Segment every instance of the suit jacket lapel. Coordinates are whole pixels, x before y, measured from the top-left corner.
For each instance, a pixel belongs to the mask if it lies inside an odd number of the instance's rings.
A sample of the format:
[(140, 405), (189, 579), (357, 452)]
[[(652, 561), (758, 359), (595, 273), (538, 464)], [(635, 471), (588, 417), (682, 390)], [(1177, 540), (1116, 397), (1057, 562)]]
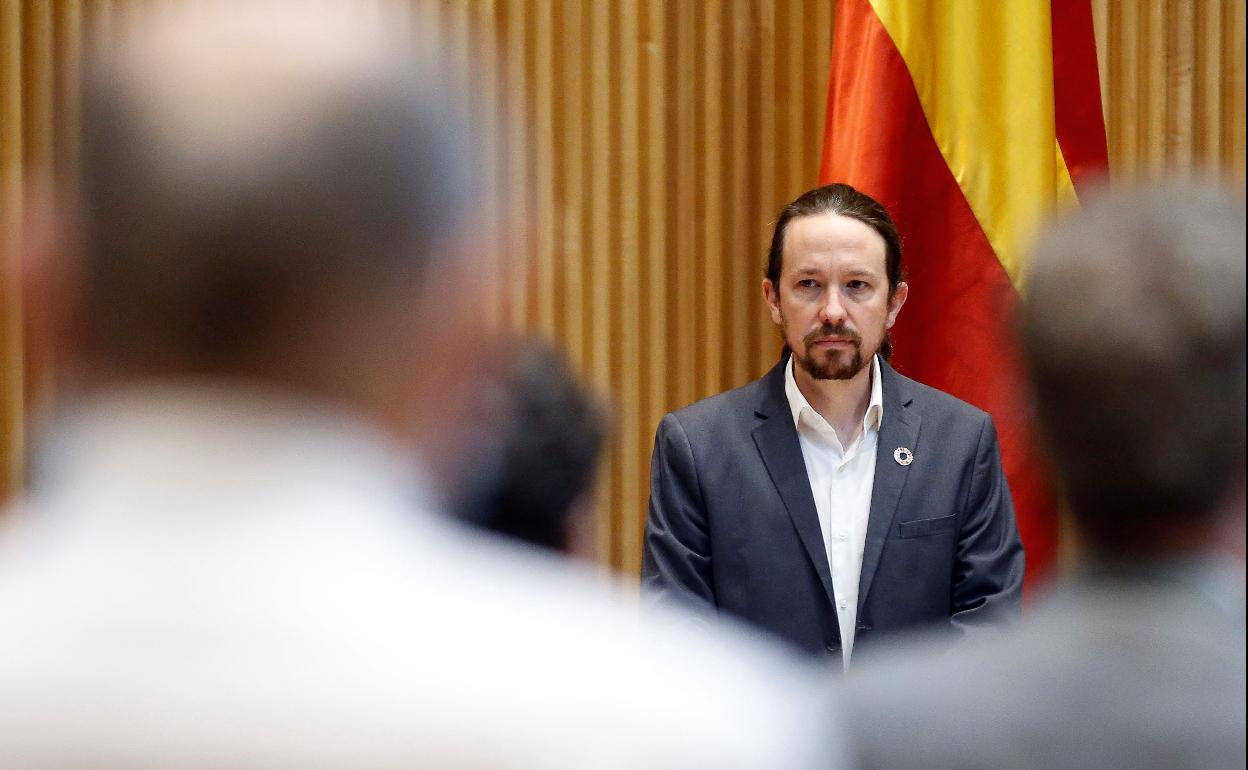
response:
[(912, 400), (905, 383), (886, 362), (881, 361), (884, 409), (883, 421), (879, 430), (875, 473), (863, 557), (858, 596), (858, 609), (860, 617), (871, 587), (908, 475), (909, 466), (903, 466), (894, 459), (894, 451), (900, 447), (915, 450), (921, 421), (919, 413), (910, 408)]
[(826, 549), (797, 433), (784, 391), (784, 371), (787, 361), (782, 361), (763, 378), (763, 395), (755, 414), (763, 420), (752, 432), (755, 444), (787, 510), (807, 554), (812, 562), (831, 604), (835, 606), (834, 593)]

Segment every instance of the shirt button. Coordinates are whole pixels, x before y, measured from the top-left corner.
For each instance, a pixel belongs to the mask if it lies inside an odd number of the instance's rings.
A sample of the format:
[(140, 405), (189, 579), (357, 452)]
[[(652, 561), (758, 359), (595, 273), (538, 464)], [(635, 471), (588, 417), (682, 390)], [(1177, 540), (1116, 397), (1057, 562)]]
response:
[(848, 604), (847, 600), (843, 599), (841, 600), (840, 601), (840, 605), (842, 609), (847, 608)]
[(847, 530), (841, 530), (838, 534), (839, 538), (843, 540), (847, 539), (848, 535), (848, 534)]

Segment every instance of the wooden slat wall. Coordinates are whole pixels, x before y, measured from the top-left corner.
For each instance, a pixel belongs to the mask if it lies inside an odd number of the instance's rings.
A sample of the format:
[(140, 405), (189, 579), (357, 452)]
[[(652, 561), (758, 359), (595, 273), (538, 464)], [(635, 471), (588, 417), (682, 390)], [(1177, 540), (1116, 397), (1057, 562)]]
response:
[(0, 503), (13, 493), (20, 477), (24, 459), (23, 413), (24, 409), (20, 294), (16, 279), (22, 209), (24, 129), (23, 125), (22, 48), (23, 35), (21, 7), (15, 0), (0, 0)]
[(1239, 184), (1245, 179), (1245, 3), (1241, 0), (1092, 0), (1112, 174), (1115, 179), (1132, 180), (1184, 177), (1196, 174), (1218, 174)]
[(533, 0), (491, 4), (492, 13), (476, 13), (477, 34), (498, 44), (504, 129), (495, 162), (508, 170), (497, 186), (501, 209), (512, 216), (508, 252), (528, 254), (528, 265), (512, 267), (500, 317), (508, 325), (533, 331), (556, 342), (595, 388), (609, 396), (614, 415), (613, 436), (599, 486), (599, 553), (604, 562), (631, 572), (638, 569), (653, 431), (665, 411), (746, 381), (773, 362), (779, 347), (758, 296), (768, 224), (778, 206), (815, 182), (823, 120), (832, 9), (828, 2), (754, 2)]
[[(485, 131), (484, 208), (501, 222), (494, 259), (504, 280), (482, 310), (501, 327), (532, 330), (559, 344), (586, 379), (609, 398), (614, 408), (614, 433), (599, 488), (599, 550), (603, 562), (632, 573), (638, 569), (652, 433), (663, 412), (757, 377), (774, 359), (779, 346), (758, 294), (770, 221), (781, 204), (815, 183), (822, 129), (833, 5), (830, 0), (432, 0), (418, 3), (442, 61), (468, 66), (465, 110)], [(1242, 0), (1094, 2), (1112, 171), (1119, 178), (1153, 178), (1211, 167), (1240, 182), (1244, 179), (1244, 8)], [(151, 0), (0, 0), (0, 190), (7, 260), (13, 259), (22, 183), (40, 165), (75, 162), (77, 77), (84, 41), (107, 42), (119, 19), (159, 4)], [(7, 276), (0, 288), (0, 497), (12, 488), (22, 449), (20, 332), (15, 287)], [(400, 28), (416, 30), (413, 14), (362, 1)]]

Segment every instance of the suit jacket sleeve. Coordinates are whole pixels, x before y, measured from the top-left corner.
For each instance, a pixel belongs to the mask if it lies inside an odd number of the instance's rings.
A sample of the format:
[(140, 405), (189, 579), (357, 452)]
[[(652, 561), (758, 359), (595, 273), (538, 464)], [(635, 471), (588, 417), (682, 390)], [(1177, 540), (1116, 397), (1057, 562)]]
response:
[(996, 431), (990, 417), (985, 417), (974, 459), (964, 520), (961, 524), (952, 584), (952, 623), (963, 630), (1014, 620), (1020, 615), (1024, 567), (1024, 555), (1016, 524), (1013, 506), (1001, 461)]
[(675, 415), (669, 413), (662, 419), (657, 432), (651, 466), (651, 489), (643, 553), (642, 584), (649, 602), (714, 611), (716, 603), (712, 579), (710, 528), (694, 455), (685, 430)]

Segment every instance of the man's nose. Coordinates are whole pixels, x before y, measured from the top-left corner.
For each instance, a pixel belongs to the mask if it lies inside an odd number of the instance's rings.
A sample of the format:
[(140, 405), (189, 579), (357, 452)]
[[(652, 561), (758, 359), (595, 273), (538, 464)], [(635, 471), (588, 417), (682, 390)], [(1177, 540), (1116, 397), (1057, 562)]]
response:
[(845, 309), (840, 292), (834, 290), (827, 292), (826, 298), (821, 304), (819, 316), (822, 323), (829, 325), (835, 325), (845, 320)]

